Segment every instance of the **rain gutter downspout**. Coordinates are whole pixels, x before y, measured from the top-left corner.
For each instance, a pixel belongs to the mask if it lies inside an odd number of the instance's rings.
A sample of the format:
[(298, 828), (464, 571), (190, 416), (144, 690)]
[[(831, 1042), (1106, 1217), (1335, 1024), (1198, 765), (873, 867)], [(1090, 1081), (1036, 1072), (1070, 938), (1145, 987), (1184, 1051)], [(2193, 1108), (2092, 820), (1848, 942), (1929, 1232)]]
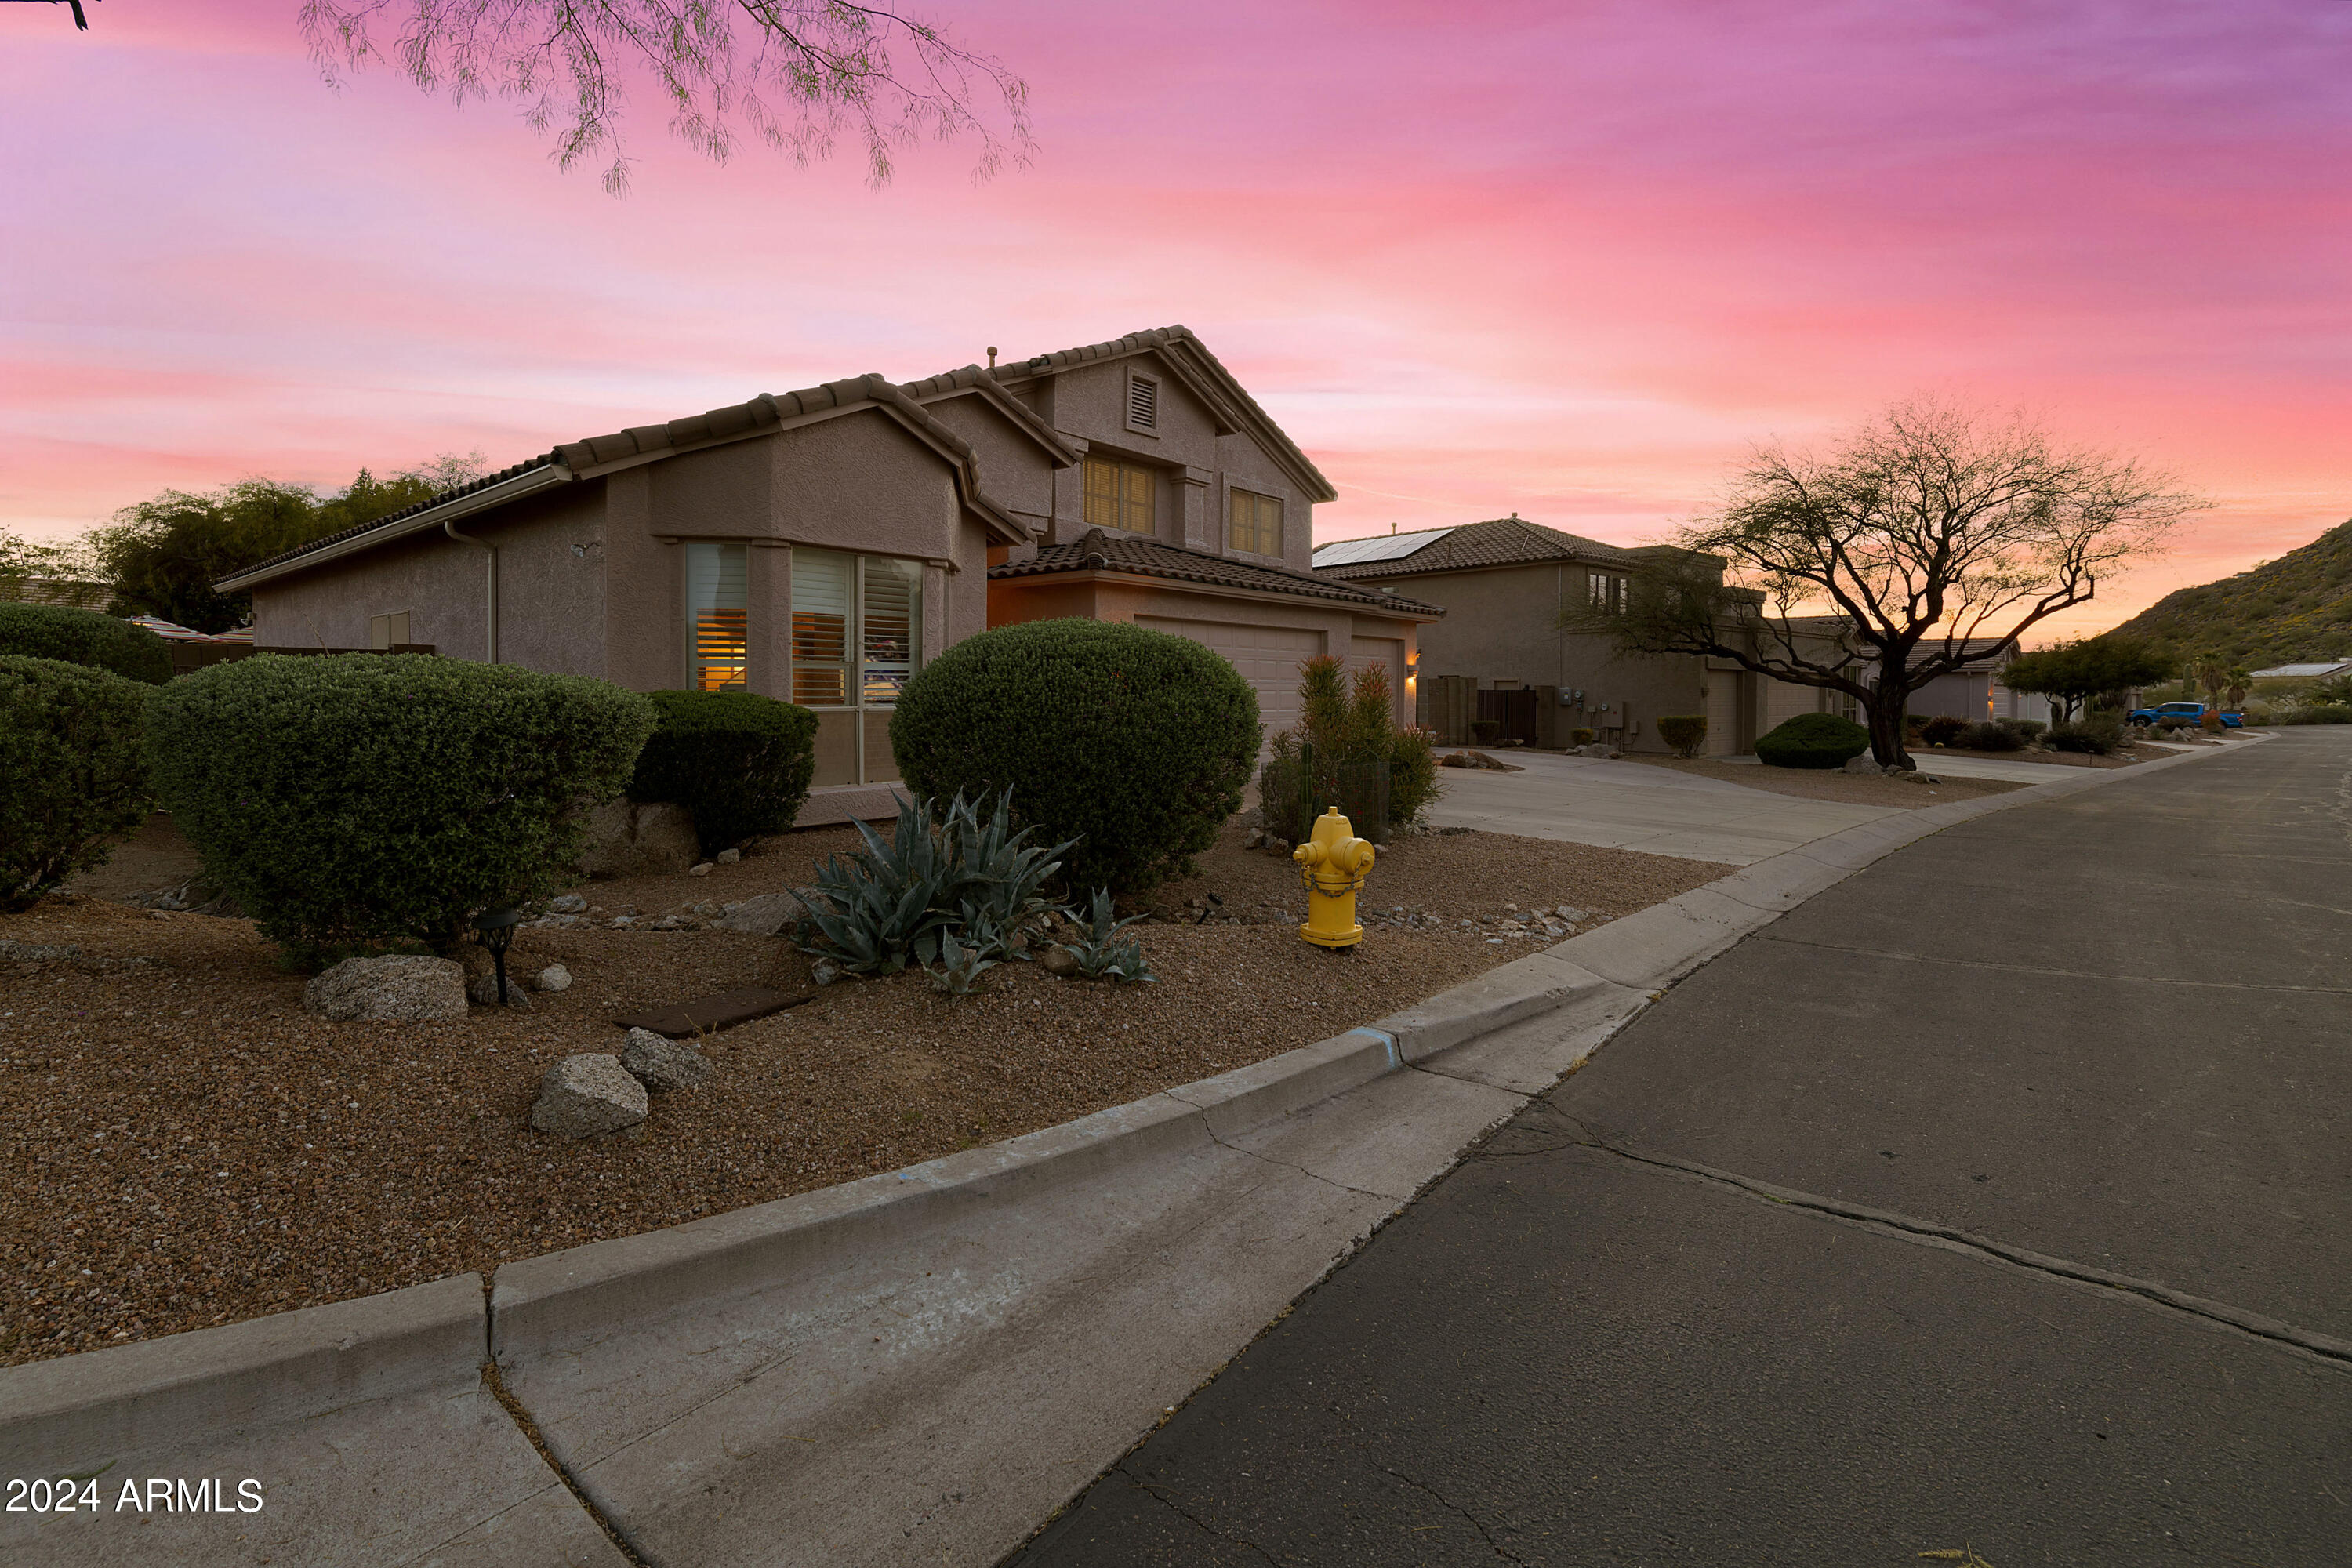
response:
[(446, 534), (454, 541), (477, 546), (487, 552), (487, 663), (499, 663), (499, 548), (484, 541), (457, 531), (453, 521), (445, 521), (442, 525)]

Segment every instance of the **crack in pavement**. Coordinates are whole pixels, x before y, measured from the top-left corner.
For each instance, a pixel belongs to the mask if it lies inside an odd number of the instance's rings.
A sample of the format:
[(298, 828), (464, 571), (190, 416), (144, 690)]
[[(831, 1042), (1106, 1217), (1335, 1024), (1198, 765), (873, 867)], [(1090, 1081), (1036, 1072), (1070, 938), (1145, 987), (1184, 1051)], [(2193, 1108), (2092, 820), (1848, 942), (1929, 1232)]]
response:
[(1432, 1486), (1382, 1463), (1380, 1468), (1386, 1474), (1423, 1492), (1470, 1524), (1496, 1556), (1507, 1562), (1524, 1564), (1527, 1560), (1506, 1549), (1473, 1512), (1445, 1497)]
[(1593, 1134), (1581, 1121), (1550, 1106), (1546, 1112), (1566, 1127), (1531, 1129), (1527, 1147), (1493, 1149), (1482, 1158), (1513, 1159), (1538, 1156), (1570, 1147), (1588, 1148), (1629, 1163), (1672, 1173), (1785, 1206), (1802, 1208), (1828, 1218), (1909, 1237), (2024, 1269), (2126, 1295), (2343, 1369), (2352, 1371), (2352, 1342), (2296, 1326), (2228, 1303), (2193, 1295), (2157, 1282), (2047, 1255), (1927, 1220), (1792, 1189), (1693, 1162), (1636, 1152)]
[(1198, 1530), (1214, 1539), (1229, 1542), (1251, 1552), (1272, 1568), (1279, 1568), (1278, 1560), (1263, 1549), (1239, 1536), (1216, 1530), (1181, 1507), (1160, 1489), (1136, 1476), (1122, 1465), (1118, 1471), (1130, 1485), (1158, 1501)]
[(1407, 1199), (1352, 1186), (1292, 1162), (1286, 1161), (1230, 1142), (1216, 1132), (1203, 1115), (1202, 1124), (1209, 1136), (1218, 1146), (1268, 1164), (1295, 1171), (1318, 1182), (1342, 1191), (1368, 1197), (1392, 1205), (1402, 1205)]
[(2352, 995), (2352, 987), (2335, 987), (2264, 984), (2189, 979), (2170, 976), (2105, 973), (1895, 952), (1867, 947), (1768, 935), (1759, 931), (1756, 940), (1908, 963), (1927, 963), (2009, 973), (2202, 989), (2268, 993)]

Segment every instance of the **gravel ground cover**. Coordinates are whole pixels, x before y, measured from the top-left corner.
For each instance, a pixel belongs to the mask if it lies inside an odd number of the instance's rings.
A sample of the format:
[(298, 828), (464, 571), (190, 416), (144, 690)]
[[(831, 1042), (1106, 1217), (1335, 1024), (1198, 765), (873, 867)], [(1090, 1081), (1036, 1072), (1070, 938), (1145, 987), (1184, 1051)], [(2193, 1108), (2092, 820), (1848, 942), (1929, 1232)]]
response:
[[(1190, 879), (1146, 895), (1163, 917), (1135, 929), (1162, 981), (1136, 988), (1054, 979), (1028, 963), (996, 969), (980, 995), (947, 1002), (918, 974), (811, 987), (806, 961), (776, 940), (720, 930), (649, 931), (657, 917), (803, 883), (818, 858), (856, 844), (847, 829), (793, 833), (708, 874), (588, 885), (597, 915), (571, 928), (527, 926), (514, 942), (514, 973), (562, 962), (574, 983), (526, 1013), (478, 1008), (462, 1024), (331, 1024), (300, 1010), (304, 975), (283, 969), (247, 921), (136, 910), (101, 897), (68, 894), (0, 923), (0, 1365), (16, 1363), (382, 1291), (806, 1191), (1032, 1131), (1327, 1037), (1470, 977), (1549, 937), (1530, 911), (1570, 905), (1595, 924), (1714, 879), (1728, 867), (1485, 834), (1413, 835), (1390, 847), (1374, 870), (1362, 949), (1340, 959), (1305, 946), (1276, 910), (1303, 903), (1289, 862), (1244, 849), (1237, 824)], [(531, 1132), (527, 1119), (541, 1072), (564, 1054), (618, 1048), (611, 1016), (749, 984), (808, 994), (804, 1004), (706, 1040), (718, 1076), (702, 1087), (656, 1094), (648, 1121), (622, 1132), (574, 1143)], [(177, 868), (162, 826), (150, 828), (121, 892)]]
[[(1762, 791), (1813, 800), (1912, 809), (2013, 791), (2031, 786), (2014, 782), (1946, 777), (1942, 784), (1925, 785), (1900, 779), (1823, 770), (1780, 768), (1705, 758), (1685, 759), (1643, 753), (1622, 759), (1722, 781)], [(1934, 771), (1923, 748), (1913, 754), (1926, 771)]]

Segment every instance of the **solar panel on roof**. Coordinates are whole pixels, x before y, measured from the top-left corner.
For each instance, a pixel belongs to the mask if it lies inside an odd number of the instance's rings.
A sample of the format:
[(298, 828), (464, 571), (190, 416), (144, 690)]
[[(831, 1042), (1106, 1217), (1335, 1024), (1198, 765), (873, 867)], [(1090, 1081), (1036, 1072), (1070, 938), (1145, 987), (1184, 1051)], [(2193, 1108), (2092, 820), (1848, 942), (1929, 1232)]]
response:
[(1316, 550), (1312, 564), (1318, 568), (1351, 563), (1399, 559), (1411, 554), (1453, 531), (1451, 528), (1416, 532), (1372, 536), (1339, 541)]

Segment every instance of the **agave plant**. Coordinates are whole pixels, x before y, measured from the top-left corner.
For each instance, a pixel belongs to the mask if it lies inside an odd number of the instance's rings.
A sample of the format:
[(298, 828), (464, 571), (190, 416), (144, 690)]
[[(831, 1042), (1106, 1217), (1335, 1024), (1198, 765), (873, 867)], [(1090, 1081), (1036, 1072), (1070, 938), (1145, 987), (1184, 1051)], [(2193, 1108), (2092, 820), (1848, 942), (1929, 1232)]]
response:
[(1038, 890), (1060, 868), (1075, 839), (1049, 848), (1030, 843), (1034, 827), (1012, 831), (1009, 789), (986, 815), (960, 792), (940, 814), (935, 803), (901, 800), (896, 830), (887, 843), (861, 822), (856, 824), (866, 847), (822, 864), (817, 883), (798, 894), (808, 913), (795, 927), (795, 945), (854, 973), (898, 973), (910, 961), (937, 973), (942, 967), (962, 975), (961, 983), (940, 987), (961, 995), (979, 973), (1008, 955), (1024, 933), (1055, 907)]
[(1106, 977), (1134, 983), (1149, 983), (1157, 981), (1136, 939), (1120, 937), (1119, 932), (1146, 917), (1116, 918), (1108, 889), (1097, 889), (1092, 898), (1088, 925), (1076, 943), (1057, 943), (1076, 958), (1080, 976), (1090, 979)]

